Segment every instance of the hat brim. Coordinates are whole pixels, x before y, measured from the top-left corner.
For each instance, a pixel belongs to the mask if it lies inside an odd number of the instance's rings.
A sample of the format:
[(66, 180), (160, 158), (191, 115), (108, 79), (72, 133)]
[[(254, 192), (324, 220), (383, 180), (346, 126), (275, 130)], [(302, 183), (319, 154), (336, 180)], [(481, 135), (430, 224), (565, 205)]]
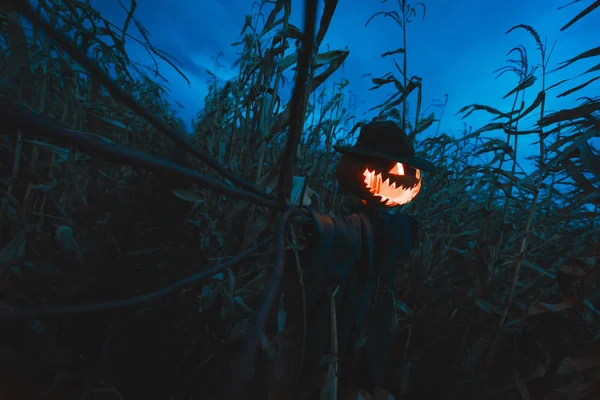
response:
[(422, 171), (432, 173), (436, 172), (436, 167), (428, 161), (419, 157), (397, 157), (390, 154), (375, 152), (355, 147), (347, 146), (333, 146), (336, 151), (345, 154), (355, 154), (375, 157), (402, 163), (418, 169)]

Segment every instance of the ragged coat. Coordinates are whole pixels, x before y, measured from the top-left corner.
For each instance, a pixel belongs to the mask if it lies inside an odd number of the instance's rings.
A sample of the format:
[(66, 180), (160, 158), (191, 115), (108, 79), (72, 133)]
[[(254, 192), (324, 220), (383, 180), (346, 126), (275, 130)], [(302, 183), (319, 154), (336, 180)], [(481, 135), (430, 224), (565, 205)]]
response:
[(413, 218), (400, 214), (391, 215), (382, 209), (363, 208), (348, 216), (332, 218), (311, 209), (314, 237), (309, 248), (303, 252), (301, 259), (302, 278), (304, 289), (305, 324), (302, 356), (301, 381), (308, 391), (320, 388), (325, 366), (323, 360), (331, 359), (331, 344), (330, 333), (331, 319), (330, 295), (332, 288), (338, 288), (335, 298), (336, 309), (338, 354), (340, 380), (351, 379), (358, 368), (364, 379), (365, 389), (386, 388), (395, 302), (394, 295), (397, 273), (408, 261), (416, 234), (416, 224)]

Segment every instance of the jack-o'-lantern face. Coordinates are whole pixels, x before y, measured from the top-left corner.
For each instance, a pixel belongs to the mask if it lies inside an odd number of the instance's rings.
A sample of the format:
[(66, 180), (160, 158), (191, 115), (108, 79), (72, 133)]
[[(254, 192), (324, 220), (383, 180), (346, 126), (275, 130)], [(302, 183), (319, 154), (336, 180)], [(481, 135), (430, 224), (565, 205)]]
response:
[(392, 207), (406, 204), (413, 200), (419, 192), (421, 188), (421, 175), (419, 169), (414, 169), (414, 175), (406, 175), (405, 166), (397, 161), (387, 173), (379, 172), (375, 169), (371, 170), (366, 167), (363, 173), (365, 188), (375, 197), (380, 198), (380, 202), (387, 206)]
[(422, 188), (421, 170), (402, 163), (363, 156), (347, 154), (341, 158), (336, 171), (336, 176), (342, 188), (349, 191), (358, 197), (364, 203), (378, 203), (387, 207), (393, 207), (407, 204), (415, 198)]

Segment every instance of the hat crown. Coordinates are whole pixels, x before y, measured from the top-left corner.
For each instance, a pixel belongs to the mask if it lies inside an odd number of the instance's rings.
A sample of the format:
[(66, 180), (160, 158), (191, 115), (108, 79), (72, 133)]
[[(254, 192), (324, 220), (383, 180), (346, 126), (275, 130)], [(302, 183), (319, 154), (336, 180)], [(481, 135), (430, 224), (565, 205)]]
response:
[(415, 156), (415, 151), (412, 143), (406, 134), (396, 123), (389, 121), (375, 121), (362, 126), (357, 142), (354, 146), (333, 146), (340, 153), (359, 155), (399, 162), (414, 168), (427, 172), (436, 172), (435, 166), (425, 159)]
[(408, 137), (405, 133), (396, 123), (389, 121), (378, 121), (365, 124), (360, 131), (359, 137), (354, 147), (375, 152), (380, 151), (400, 157), (415, 157), (415, 152), (414, 147), (410, 142)]

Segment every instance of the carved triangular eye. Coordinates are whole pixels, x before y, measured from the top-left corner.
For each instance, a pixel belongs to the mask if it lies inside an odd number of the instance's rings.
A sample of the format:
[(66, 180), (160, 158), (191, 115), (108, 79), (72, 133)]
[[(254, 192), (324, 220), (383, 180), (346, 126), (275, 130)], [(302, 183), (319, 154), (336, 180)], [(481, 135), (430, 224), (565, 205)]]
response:
[(389, 171), (389, 174), (394, 175), (400, 176), (404, 176), (405, 174), (404, 167), (402, 163), (397, 162)]

